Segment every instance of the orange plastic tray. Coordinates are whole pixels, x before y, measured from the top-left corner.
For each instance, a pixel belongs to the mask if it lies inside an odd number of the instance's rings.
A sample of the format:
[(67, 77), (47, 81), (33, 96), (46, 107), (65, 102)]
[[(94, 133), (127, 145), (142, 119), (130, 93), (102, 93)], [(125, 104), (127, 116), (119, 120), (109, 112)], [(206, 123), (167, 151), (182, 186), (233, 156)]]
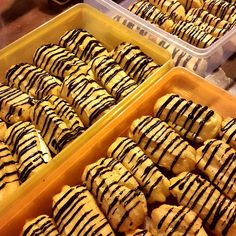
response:
[(51, 164), (48, 169), (48, 175), (36, 182), (24, 189), (25, 195), (16, 201), (13, 206), (6, 208), (4, 214), (0, 215), (1, 228), (0, 229), (0, 235), (18, 235), (20, 232), (26, 220), (44, 213), (51, 214), (52, 197), (61, 190), (62, 186), (66, 184), (73, 186), (78, 184), (82, 173), (85, 166), (90, 163), (95, 161), (99, 158), (105, 156), (109, 145), (119, 136), (125, 136), (130, 125), (134, 119), (147, 114), (152, 115), (155, 102), (159, 97), (167, 93), (173, 92), (193, 101), (208, 106), (216, 111), (224, 117), (236, 117), (236, 98), (223, 90), (212, 85), (207, 82), (200, 77), (182, 68), (174, 68), (159, 81), (155, 83), (135, 100), (128, 105), (125, 109), (120, 110), (119, 114), (112, 120), (99, 130), (84, 144), (68, 156), (64, 163), (56, 168)]

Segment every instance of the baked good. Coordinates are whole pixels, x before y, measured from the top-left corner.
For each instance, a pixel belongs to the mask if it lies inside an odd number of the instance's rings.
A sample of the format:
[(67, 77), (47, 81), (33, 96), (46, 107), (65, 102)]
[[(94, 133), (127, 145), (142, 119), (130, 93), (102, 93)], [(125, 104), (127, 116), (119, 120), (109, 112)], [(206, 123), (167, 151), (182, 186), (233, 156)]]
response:
[(13, 157), (13, 159), (16, 163), (19, 178), (22, 183), (25, 181), (36, 172), (44, 165), (51, 160), (51, 156), (49, 151), (41, 136), (35, 126), (28, 122), (24, 122), (20, 121), (12, 125), (8, 128), (4, 138), (4, 142), (8, 145)]
[(178, 0), (184, 7), (187, 12), (189, 9), (193, 9), (202, 7), (204, 1), (202, 0), (190, 0), (192, 1), (186, 0)]
[(98, 235), (107, 236), (115, 236), (115, 235), (109, 224), (107, 220), (97, 205), (91, 193), (83, 186), (73, 186), (75, 187), (64, 186), (61, 192), (53, 197), (53, 218), (55, 221), (58, 228), (60, 234), (65, 235), (77, 235), (100, 236)]
[(29, 110), (32, 106), (33, 104), (33, 100), (25, 93), (24, 93), (17, 89), (1, 84), (0, 85), (0, 119), (10, 124), (12, 124), (19, 121), (28, 121), (30, 117), (29, 116)]
[(54, 44), (48, 44), (42, 46), (37, 49), (34, 55), (33, 61), (36, 66), (41, 68), (46, 71), (50, 74), (57, 77), (61, 80), (63, 81), (64, 80), (66, 76), (70, 75), (72, 73), (81, 74), (85, 74), (89, 73), (91, 77), (92, 76), (93, 76), (92, 72), (91, 72), (89, 67), (74, 54), (64, 48)]
[(118, 137), (112, 145), (108, 149), (107, 154), (108, 156), (116, 159), (122, 163), (130, 172), (138, 182), (147, 199), (148, 203), (152, 203), (157, 201), (161, 202), (165, 202), (169, 194), (169, 180), (161, 173), (157, 167), (132, 140), (128, 138), (124, 137)]
[(171, 182), (170, 190), (172, 194), (176, 197), (179, 204), (183, 206), (187, 207), (195, 212), (197, 216), (201, 218), (203, 223), (210, 231), (216, 235), (223, 235), (232, 236), (236, 235), (236, 203), (229, 200), (222, 194), (208, 181), (195, 174), (191, 173), (184, 172), (175, 177), (170, 180)]
[(84, 132), (85, 130), (84, 126), (82, 122), (72, 107), (63, 99), (59, 97), (53, 95), (49, 95), (49, 96), (44, 97), (44, 101), (47, 101), (51, 103), (55, 112), (66, 124), (66, 125), (75, 136), (78, 136)]
[(236, 149), (236, 118), (228, 118), (224, 119), (221, 126), (220, 135), (221, 139), (225, 142), (229, 144), (232, 148)]
[(156, 164), (169, 170), (176, 174), (180, 173), (184, 171), (189, 171), (193, 169), (195, 165), (195, 150), (189, 143), (184, 140), (166, 123), (157, 118), (154, 118), (150, 116), (142, 116), (132, 122), (129, 133), (129, 137), (133, 139), (141, 148), (152, 160)]
[(137, 88), (137, 86), (136, 82), (127, 75), (122, 69), (117, 62), (113, 60), (114, 59), (109, 56), (104, 55), (106, 56), (100, 56), (95, 58), (89, 63), (95, 76), (96, 81), (107, 90), (107, 92), (113, 96), (116, 100), (116, 101), (120, 101), (121, 100), (128, 95)]
[(204, 141), (204, 145), (197, 149), (196, 162), (197, 160), (197, 168), (201, 170), (201, 172), (208, 176), (209, 180), (223, 192), (229, 198), (234, 201), (236, 200), (236, 186), (235, 182), (236, 178), (236, 151), (227, 144), (220, 140), (212, 140)]
[(145, 198), (141, 191), (135, 189), (131, 189), (120, 183), (114, 178), (115, 174), (111, 176), (101, 173), (99, 166), (92, 164), (86, 167), (83, 173), (82, 178), (82, 182), (87, 185), (88, 190), (92, 193), (101, 209), (104, 213), (113, 229), (119, 232), (126, 232), (137, 229), (144, 221), (147, 213), (146, 199)]
[(188, 235), (203, 236), (207, 236), (207, 235), (203, 227), (201, 219), (199, 218), (195, 212), (186, 207), (181, 206), (177, 206), (165, 204), (157, 208), (152, 211), (151, 216), (152, 220), (150, 226), (150, 232), (151, 232), (153, 236), (166, 235)]
[(110, 52), (114, 60), (121, 66), (128, 76), (129, 76), (139, 84), (143, 82), (158, 70), (160, 66), (154, 62), (152, 58), (148, 57), (145, 53), (143, 53), (139, 47), (139, 46), (132, 45), (131, 43), (124, 42), (120, 44), (115, 48), (115, 49)]
[(41, 215), (37, 217), (36, 218), (26, 222), (23, 228), (23, 232), (22, 232), (21, 236), (37, 236), (35, 235), (42, 236), (60, 236), (60, 235), (57, 229), (53, 220), (49, 216), (45, 215)]
[(185, 11), (184, 7), (179, 1), (175, 0), (148, 0), (148, 1), (159, 9), (159, 10), (168, 15), (175, 21), (175, 20), (177, 21), (183, 19), (185, 15)]
[(64, 81), (62, 86), (61, 97), (64, 99), (73, 107), (85, 126), (88, 127), (97, 121), (101, 117), (111, 109), (116, 103), (114, 98), (107, 93), (105, 89), (98, 85), (90, 76), (81, 74), (82, 75), (73, 75), (66, 77)]
[(10, 151), (8, 147), (4, 142), (0, 141), (0, 202), (4, 202), (8, 195), (15, 192), (19, 186), (19, 179), (17, 173), (16, 163), (12, 156)]
[(108, 56), (109, 54), (106, 48), (94, 37), (88, 32), (86, 30), (82, 29), (74, 29), (67, 31), (61, 38), (59, 44), (61, 44), (59, 45), (74, 53), (78, 58), (87, 63), (94, 58), (103, 55)]
[(56, 114), (54, 107), (50, 102), (41, 100), (39, 100), (31, 110), (30, 114), (32, 123), (34, 124), (37, 129), (41, 131), (41, 134), (45, 142), (52, 153), (55, 154), (59, 153), (66, 145), (77, 137), (77, 135), (72, 132), (67, 126), (65, 122)]
[(137, 230), (130, 232), (129, 232), (124, 235), (129, 236), (152, 236), (152, 235), (148, 230), (144, 229), (137, 229)]
[(3, 141), (4, 140), (4, 136), (7, 129), (7, 126), (5, 122), (0, 118), (0, 141)]
[(170, 29), (174, 23), (172, 19), (167, 15), (160, 11), (156, 6), (152, 5), (149, 1), (145, 0), (139, 0), (130, 4), (130, 5), (128, 8), (128, 10), (142, 18), (159, 27), (167, 31), (168, 33), (170, 30)]
[(45, 71), (32, 65), (25, 63), (20, 63), (22, 64), (17, 64), (11, 67), (9, 71), (7, 72), (6, 77), (7, 82), (9, 86), (19, 89), (24, 92), (37, 99), (42, 99), (44, 96), (49, 95), (55, 95), (59, 96), (61, 88), (62, 82), (58, 79), (56, 77), (52, 76)]
[(198, 26), (194, 25), (194, 23), (183, 21), (179, 21), (179, 22), (174, 24), (171, 30), (171, 33), (177, 36), (187, 42), (193, 45), (201, 48), (205, 48), (208, 47), (214, 43), (217, 39), (217, 38), (210, 34), (205, 32), (206, 31), (201, 30)]
[(206, 106), (194, 103), (193, 101), (185, 99), (176, 94), (171, 93), (164, 96), (158, 99), (154, 107), (154, 115), (159, 118), (166, 122), (173, 128), (183, 137), (196, 142), (203, 142), (206, 140), (214, 138), (218, 135), (222, 119), (221, 116)]

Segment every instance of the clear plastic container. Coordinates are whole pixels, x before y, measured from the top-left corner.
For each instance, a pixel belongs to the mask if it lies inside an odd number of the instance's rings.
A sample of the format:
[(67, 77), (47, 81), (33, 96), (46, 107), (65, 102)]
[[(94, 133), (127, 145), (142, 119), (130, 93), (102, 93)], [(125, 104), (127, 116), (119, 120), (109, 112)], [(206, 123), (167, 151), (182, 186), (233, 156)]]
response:
[(85, 2), (90, 4), (94, 6), (101, 11), (113, 18), (114, 18), (127, 26), (138, 32), (149, 39), (155, 42), (161, 46), (166, 49), (171, 53), (174, 60), (176, 66), (182, 66), (187, 68), (195, 72), (200, 75), (205, 76), (211, 73), (215, 69), (224, 63), (236, 50), (236, 26), (232, 29), (223, 36), (209, 47), (202, 49), (203, 48), (198, 48), (159, 28), (158, 28), (127, 10), (129, 5), (135, 1), (133, 0), (126, 0), (120, 1), (120, 5), (110, 0), (85, 0)]
[[(143, 115), (152, 115), (155, 102), (159, 97), (172, 92), (177, 93), (187, 99), (190, 99), (197, 103), (208, 106), (216, 111), (224, 117), (236, 117), (236, 98), (225, 91), (207, 82), (200, 77), (182, 68), (174, 68), (160, 80), (156, 82), (123, 109), (111, 120), (104, 126), (99, 129), (94, 130), (93, 135), (84, 145), (80, 146), (78, 141), (74, 143), (78, 146), (72, 153), (70, 152), (62, 165), (55, 163), (47, 167), (48, 175), (44, 176), (38, 176), (38, 182), (32, 181), (24, 188), (22, 193), (13, 204), (9, 206), (5, 210), (0, 212), (0, 235), (19, 235), (26, 220), (37, 216), (41, 214), (51, 214), (52, 197), (61, 191), (62, 186), (66, 184), (73, 186), (79, 184), (81, 176), (85, 166), (93, 162), (102, 157), (106, 156), (106, 152), (111, 143), (119, 136), (126, 136), (129, 128), (133, 120)], [(63, 155), (68, 154), (64, 151)]]
[[(2, 218), (5, 212), (11, 211), (7, 218), (11, 219), (16, 214), (12, 207), (16, 205), (23, 207), (27, 206), (34, 197), (34, 193), (39, 193), (48, 186), (45, 180), (46, 176), (54, 170), (60, 167), (68, 159), (72, 156), (75, 160), (80, 159), (80, 156), (74, 156), (78, 149), (85, 144), (122, 111), (134, 100), (147, 90), (146, 89), (159, 80), (173, 65), (170, 54), (165, 50), (139, 35), (126, 27), (119, 24), (97, 10), (86, 4), (79, 4), (74, 7), (61, 14), (50, 21), (21, 38), (0, 51), (0, 82), (4, 83), (5, 74), (12, 65), (23, 62), (32, 63), (33, 54), (38, 47), (44, 44), (51, 43), (57, 43), (62, 35), (68, 30), (75, 28), (83, 28), (92, 34), (106, 46), (109, 50), (113, 48), (123, 41), (127, 41), (139, 46), (145, 53), (154, 59), (158, 63), (163, 64), (158, 71), (150, 76), (147, 80), (100, 119), (64, 149), (51, 161), (46, 165), (36, 174), (27, 181), (21, 185), (17, 192), (4, 201), (0, 206), (1, 223), (4, 222)], [(0, 235), (14, 235), (14, 233), (10, 234), (5, 233), (3, 234)], [(42, 190), (37, 187), (41, 186)], [(4, 227), (2, 223), (0, 227)], [(21, 199), (28, 199), (23, 201)]]

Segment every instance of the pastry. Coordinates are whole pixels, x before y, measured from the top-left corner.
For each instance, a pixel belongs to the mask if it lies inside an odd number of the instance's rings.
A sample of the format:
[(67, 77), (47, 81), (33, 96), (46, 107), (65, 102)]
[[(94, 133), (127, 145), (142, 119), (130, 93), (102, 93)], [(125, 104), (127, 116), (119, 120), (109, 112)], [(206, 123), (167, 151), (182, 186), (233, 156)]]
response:
[(66, 78), (63, 83), (61, 94), (61, 97), (67, 101), (75, 110), (81, 120), (86, 127), (90, 126), (106, 113), (116, 104), (115, 99), (111, 96), (89, 76), (81, 74), (77, 76), (72, 75), (67, 77)]
[(191, 173), (184, 172), (170, 180), (171, 182), (170, 190), (172, 194), (176, 197), (179, 204), (183, 206), (187, 207), (192, 210), (201, 218), (203, 223), (210, 231), (216, 235), (223, 235), (232, 236), (236, 235), (236, 204), (228, 199), (222, 194), (208, 181), (203, 179), (199, 176)]
[(112, 51), (111, 50), (111, 54), (114, 60), (121, 66), (128, 76), (129, 76), (133, 79), (139, 84), (143, 82), (153, 74), (159, 69), (160, 65), (157, 65), (152, 59), (142, 52), (140, 48), (137, 46), (135, 46), (130, 43), (129, 43), (124, 42), (119, 45)]
[(180, 206), (176, 206), (165, 204), (153, 210), (151, 214), (152, 220), (150, 225), (150, 230), (153, 236), (168, 235), (186, 235), (203, 236), (207, 236), (202, 224), (202, 220), (199, 218), (195, 212), (186, 207)]
[(91, 77), (92, 76), (93, 76), (91, 71), (89, 67), (74, 54), (64, 48), (54, 44), (47, 44), (49, 45), (44, 45), (38, 48), (34, 56), (33, 61), (36, 66), (41, 68), (46, 71), (50, 74), (59, 78), (59, 79), (63, 81), (65, 77), (73, 73), (78, 74), (85, 74), (89, 73)]
[(64, 186), (61, 192), (53, 197), (53, 217), (58, 228), (60, 234), (65, 235), (76, 235), (99, 236), (115, 236), (115, 235), (109, 224), (107, 220), (97, 205), (91, 193), (83, 186), (76, 186), (74, 187)]
[(146, 200), (144, 196), (141, 191), (129, 188), (117, 182), (115, 178), (115, 173), (112, 178), (102, 172), (99, 167), (94, 167), (94, 163), (85, 168), (82, 177), (82, 181), (87, 187), (89, 191), (93, 194), (96, 199), (99, 206), (102, 210), (106, 216), (113, 229), (119, 232), (126, 232), (134, 230), (144, 222), (147, 211)]
[(204, 1), (202, 0), (190, 0), (192, 1), (186, 0), (178, 0), (184, 7), (187, 12), (189, 9), (196, 9), (202, 7)]
[(30, 117), (29, 116), (29, 110), (32, 106), (33, 104), (33, 100), (25, 93), (24, 93), (17, 89), (4, 85), (0, 84), (0, 119), (10, 124), (12, 124), (19, 121), (28, 121)]
[(152, 235), (148, 230), (144, 229), (137, 229), (137, 230), (130, 232), (129, 232), (124, 235), (129, 236), (152, 236)]
[(137, 86), (136, 82), (127, 75), (117, 63), (109, 56), (101, 56), (94, 58), (90, 63), (93, 72), (98, 83), (106, 89), (108, 93), (112, 95), (116, 100), (116, 101), (120, 101), (121, 100), (128, 95), (135, 89), (137, 88)]
[(168, 32), (170, 31), (170, 29), (174, 23), (172, 19), (167, 15), (162, 12), (155, 6), (146, 0), (139, 0), (132, 3), (131, 4), (128, 8), (128, 10), (144, 19)]
[(74, 30), (67, 31), (61, 38), (59, 43), (60, 45), (61, 46), (74, 53), (78, 58), (87, 63), (94, 58), (100, 56), (105, 55), (103, 56), (108, 56), (109, 54), (105, 47), (88, 32), (86, 30), (80, 29), (72, 29)]
[(232, 148), (236, 149), (236, 118), (226, 118), (222, 123), (220, 132), (220, 136), (223, 141), (229, 144)]
[(204, 48), (208, 47), (214, 43), (217, 39), (217, 38), (210, 34), (202, 30), (197, 26), (194, 25), (194, 23), (183, 21), (179, 21), (178, 23), (174, 24), (171, 30), (171, 33), (177, 36), (183, 40), (191, 44), (192, 45), (202, 48)]
[(211, 14), (215, 15), (215, 16), (220, 18), (223, 20), (227, 21), (232, 24), (235, 23), (236, 19), (236, 8), (235, 4), (232, 4), (226, 1), (222, 0), (205, 0), (202, 8)]
[(37, 129), (41, 131), (41, 134), (45, 142), (52, 153), (55, 154), (59, 153), (65, 146), (75, 139), (78, 135), (73, 132), (68, 128), (66, 123), (58, 116), (55, 110), (53, 105), (48, 101), (41, 100), (43, 101), (38, 101), (35, 105), (31, 110), (30, 114), (32, 123), (34, 124)]
[(220, 140), (209, 140), (204, 142), (204, 145), (197, 149), (196, 162), (197, 160), (197, 168), (201, 170), (209, 179), (216, 186), (229, 198), (234, 201), (236, 200), (236, 183), (235, 185), (236, 177), (236, 151), (227, 144)]
[(166, 123), (157, 118), (154, 118), (150, 116), (143, 116), (133, 121), (131, 125), (129, 133), (129, 137), (133, 139), (141, 148), (152, 160), (156, 164), (169, 170), (176, 174), (180, 173), (184, 171), (189, 171), (193, 169), (195, 165), (195, 149), (191, 146), (184, 140)]
[(206, 140), (214, 138), (218, 135), (222, 119), (218, 114), (206, 106), (203, 106), (199, 104), (195, 104), (193, 101), (185, 99), (176, 94), (166, 94), (166, 95), (158, 99), (156, 103), (154, 108), (154, 112), (155, 116), (166, 122), (173, 128), (183, 137), (196, 142), (203, 142)]
[(16, 163), (14, 160), (8, 147), (4, 142), (0, 141), (0, 202), (4, 202), (8, 195), (15, 192), (19, 186), (19, 179), (17, 173)]
[(175, 0), (148, 0), (149, 2), (155, 6), (161, 11), (166, 14), (170, 16), (172, 19), (177, 21), (183, 19), (185, 15), (185, 11), (184, 7), (179, 1)]
[(0, 118), (0, 141), (3, 141), (4, 140), (4, 136), (7, 129), (7, 126), (5, 122)]
[(6, 79), (8, 83), (9, 86), (19, 89), (24, 92), (37, 99), (42, 99), (44, 96), (49, 95), (58, 95), (59, 97), (62, 83), (58, 78), (52, 76), (45, 71), (32, 65), (26, 63), (22, 63), (12, 66), (6, 75)]
[(63, 99), (59, 97), (53, 95), (49, 95), (49, 96), (44, 97), (44, 101), (47, 101), (51, 103), (55, 112), (66, 124), (66, 125), (75, 136), (78, 136), (84, 132), (85, 130), (84, 126), (82, 122), (72, 107)]
[(115, 158), (123, 164), (130, 172), (138, 182), (147, 199), (150, 204), (157, 201), (161, 202), (165, 202), (169, 194), (169, 180), (159, 171), (157, 167), (143, 152), (131, 139), (124, 137), (119, 137), (109, 148), (107, 152), (109, 157)]
[(51, 156), (49, 151), (41, 136), (34, 126), (29, 122), (24, 122), (20, 121), (12, 125), (8, 128), (4, 138), (6, 145), (8, 145), (13, 157), (13, 159), (17, 164), (17, 169), (19, 178), (22, 183), (39, 170), (40, 168), (51, 160)]
[(53, 220), (49, 216), (45, 215), (41, 215), (37, 217), (36, 218), (26, 222), (23, 228), (23, 232), (22, 232), (21, 236), (37, 236), (35, 235), (42, 236), (60, 236), (60, 235), (57, 229)]

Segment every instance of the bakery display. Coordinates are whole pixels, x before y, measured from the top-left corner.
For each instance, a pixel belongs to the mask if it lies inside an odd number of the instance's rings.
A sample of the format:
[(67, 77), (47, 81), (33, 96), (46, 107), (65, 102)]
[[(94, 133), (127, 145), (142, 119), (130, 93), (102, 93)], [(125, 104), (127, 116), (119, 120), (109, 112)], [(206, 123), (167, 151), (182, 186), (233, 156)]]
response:
[(150, 230), (153, 236), (166, 235), (188, 235), (203, 236), (207, 236), (207, 234), (204, 229), (202, 223), (202, 221), (195, 212), (188, 208), (187, 207), (170, 205), (166, 204), (164, 204), (157, 208), (152, 211), (151, 216), (152, 220), (151, 221)]
[(119, 101), (121, 100), (137, 88), (137, 86), (136, 82), (127, 75), (122, 69), (116, 61), (115, 61), (109, 56), (103, 55), (105, 56), (99, 56), (90, 61), (90, 64), (93, 72), (95, 76), (96, 81), (104, 87), (107, 91), (110, 94), (117, 100), (115, 101)]
[(90, 192), (83, 186), (76, 186), (74, 187), (64, 186), (61, 192), (53, 197), (53, 204), (52, 208), (53, 214), (53, 218), (58, 228), (60, 234), (65, 235), (89, 235), (87, 236), (98, 235), (111, 236), (115, 235), (107, 220), (97, 205), (95, 200)]
[(41, 99), (46, 96), (49, 95), (54, 95), (59, 96), (60, 94), (61, 87), (62, 83), (59, 79), (53, 76), (52, 76), (45, 71), (30, 64), (24, 63), (20, 63), (22, 64), (17, 64), (12, 66), (6, 75), (6, 79), (9, 86), (12, 87), (19, 89), (24, 92), (37, 99)]
[(85, 30), (83, 29), (72, 29), (74, 30), (67, 31), (61, 38), (59, 44), (63, 47), (72, 52), (80, 59), (86, 63), (90, 62), (93, 59), (100, 56), (109, 56), (109, 54), (107, 50), (95, 37)]
[(223, 141), (229, 144), (232, 148), (236, 149), (236, 118), (227, 118), (223, 120), (220, 132), (220, 136)]
[(183, 139), (166, 123), (158, 118), (154, 118), (150, 116), (143, 116), (133, 121), (131, 125), (129, 133), (129, 137), (133, 139), (152, 160), (156, 164), (169, 170), (176, 174), (180, 173), (184, 171), (191, 171), (195, 166), (195, 150), (188, 142)]
[(144, 153), (136, 144), (135, 142), (128, 138), (124, 137), (119, 137), (108, 149), (107, 153), (109, 157), (116, 159), (121, 162), (134, 177), (137, 180), (149, 203), (152, 203), (157, 201), (161, 202), (165, 202), (169, 194), (169, 180), (162, 174), (158, 168)]
[(40, 168), (51, 160), (51, 155), (47, 147), (38, 131), (30, 122), (26, 122), (20, 121), (10, 126), (5, 134), (4, 141), (6, 145), (8, 145), (13, 157), (13, 161), (16, 163), (17, 171), (19, 179), (22, 183), (25, 181), (36, 172), (39, 171)]
[(145, 53), (143, 53), (139, 47), (131, 44), (132, 43), (123, 42), (111, 51), (111, 55), (115, 61), (119, 64), (126, 73), (129, 76), (139, 84), (143, 83), (146, 79), (156, 72), (160, 66), (154, 62), (152, 58), (148, 57)]
[(193, 101), (185, 99), (176, 94), (167, 94), (157, 100), (154, 108), (154, 112), (155, 116), (165, 121), (183, 137), (196, 142), (203, 142), (206, 140), (214, 138), (218, 135), (220, 128), (222, 120), (221, 116), (206, 106), (194, 103)]
[(229, 198), (234, 202), (236, 199), (236, 187), (235, 183), (236, 177), (236, 151), (227, 144), (220, 140), (209, 140), (204, 142), (204, 145), (197, 149), (196, 162), (197, 160), (197, 168), (201, 170), (209, 179), (216, 186)]
[(25, 223), (21, 236), (32, 236), (36, 235), (45, 236), (60, 236), (60, 235), (57, 229), (53, 220), (53, 219), (46, 215), (41, 215)]
[(232, 236), (236, 234), (236, 203), (231, 201), (221, 194), (217, 188), (213, 186), (210, 182), (193, 173), (184, 172), (170, 180), (171, 184), (170, 189), (171, 193), (177, 198), (179, 204), (183, 206), (187, 207), (195, 212), (197, 216), (201, 218), (203, 223), (210, 231), (216, 235), (225, 235)]
[(1, 84), (0, 85), (0, 119), (1, 119), (7, 123), (12, 124), (19, 121), (27, 121), (30, 119), (29, 115), (30, 117), (29, 111), (33, 104), (33, 100), (25, 93), (17, 89)]

